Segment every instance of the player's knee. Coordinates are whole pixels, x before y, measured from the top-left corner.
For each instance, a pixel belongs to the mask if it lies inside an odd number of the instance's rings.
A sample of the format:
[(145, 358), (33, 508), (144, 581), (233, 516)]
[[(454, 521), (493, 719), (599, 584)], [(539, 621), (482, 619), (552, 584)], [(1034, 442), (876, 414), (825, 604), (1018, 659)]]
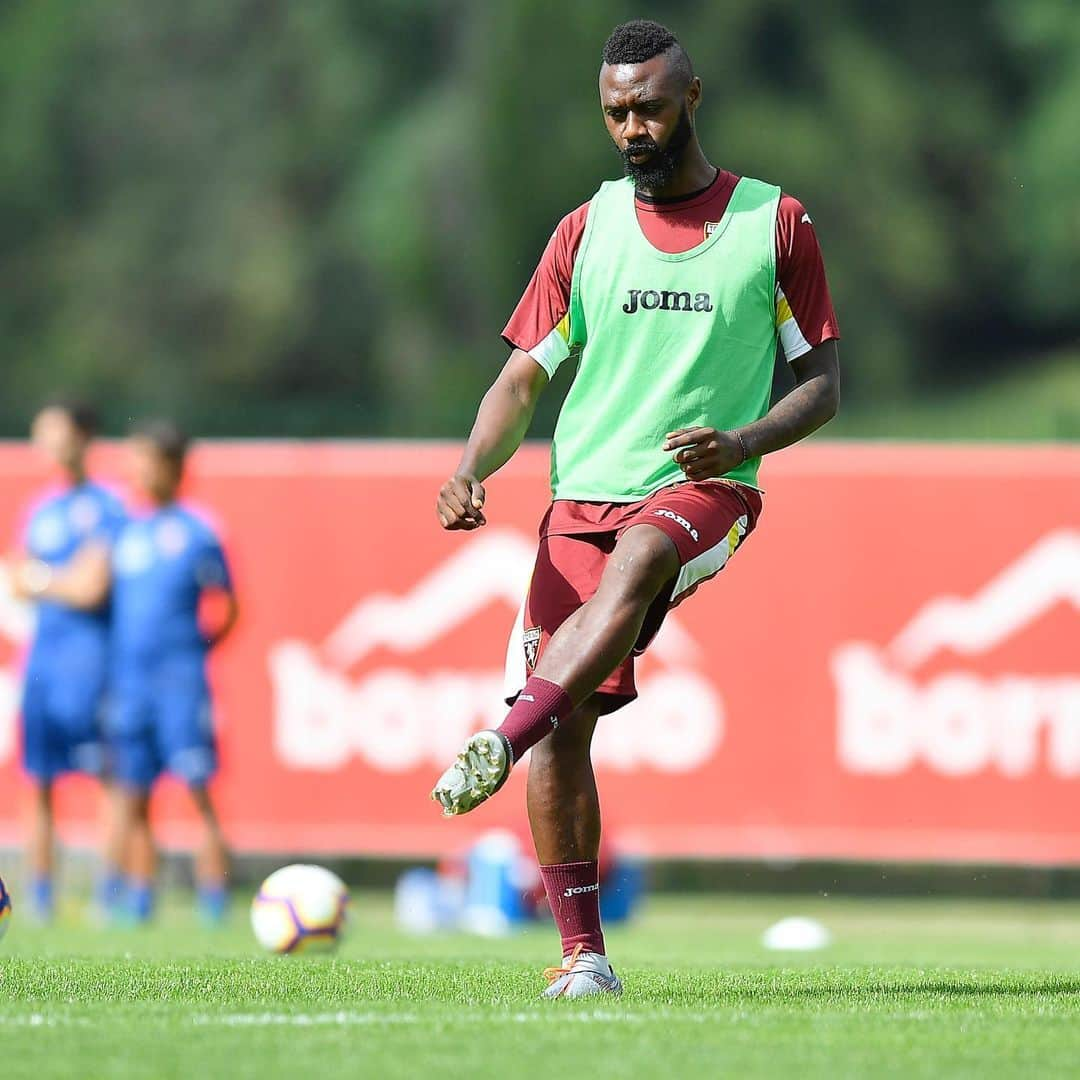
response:
[(603, 574), (599, 590), (614, 601), (649, 606), (664, 586), (677, 574), (679, 566), (678, 553), (672, 540), (660, 530), (647, 525), (630, 528), (617, 543)]
[(216, 816), (206, 783), (199, 781), (195, 781), (188, 784), (189, 795), (197, 811), (205, 823), (213, 825), (216, 821)]

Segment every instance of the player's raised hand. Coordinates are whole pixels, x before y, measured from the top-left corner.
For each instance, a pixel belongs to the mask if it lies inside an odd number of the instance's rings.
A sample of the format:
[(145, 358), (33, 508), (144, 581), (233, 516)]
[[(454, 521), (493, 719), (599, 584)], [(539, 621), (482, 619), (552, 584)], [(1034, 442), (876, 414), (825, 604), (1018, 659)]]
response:
[(473, 530), (486, 524), (483, 508), (486, 496), (483, 485), (473, 476), (457, 474), (446, 481), (440, 490), (437, 502), (437, 512), (442, 528), (449, 530)]
[(674, 458), (688, 480), (704, 480), (723, 476), (746, 460), (743, 444), (733, 432), (721, 431), (708, 427), (695, 427), (677, 430), (666, 435), (662, 450), (675, 451)]

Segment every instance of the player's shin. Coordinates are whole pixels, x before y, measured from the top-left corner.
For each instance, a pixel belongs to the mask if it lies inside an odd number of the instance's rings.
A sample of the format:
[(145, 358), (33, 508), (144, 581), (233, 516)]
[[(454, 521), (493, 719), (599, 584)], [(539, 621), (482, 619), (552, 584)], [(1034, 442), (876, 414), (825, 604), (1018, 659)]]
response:
[(607, 959), (600, 921), (598, 863), (595, 859), (584, 862), (547, 865), (540, 868), (549, 902), (562, 942), (563, 961), (560, 966), (547, 969), (544, 974), (550, 984), (542, 996), (549, 999), (578, 998), (599, 995), (618, 995), (622, 993), (622, 985)]
[(543, 738), (552, 733), (570, 716), (574, 708), (572, 701), (563, 688), (557, 684), (534, 675), (528, 679), (503, 723), (497, 730), (507, 741), (511, 748), (514, 762), (520, 761), (524, 754)]
[(604, 955), (605, 947), (599, 912), (599, 865), (597, 860), (540, 866), (540, 871), (549, 903), (561, 940), (563, 959), (570, 957), (579, 945), (584, 952)]
[(35, 921), (42, 923), (50, 922), (54, 914), (55, 902), (53, 878), (49, 875), (36, 874), (31, 878), (29, 894), (32, 916)]
[(32, 815), (32, 822), (27, 857), (30, 880), (30, 896), (33, 918), (44, 923), (52, 919), (54, 909), (53, 863), (54, 859), (54, 832), (51, 795), (51, 785), (47, 783), (36, 784)]

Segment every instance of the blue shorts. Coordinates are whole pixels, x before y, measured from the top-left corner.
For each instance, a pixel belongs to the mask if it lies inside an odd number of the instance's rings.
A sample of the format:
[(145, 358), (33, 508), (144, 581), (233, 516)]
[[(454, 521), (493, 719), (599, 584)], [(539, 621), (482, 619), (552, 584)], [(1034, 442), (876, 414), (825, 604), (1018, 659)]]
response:
[(34, 663), (26, 673), (22, 704), (23, 761), (26, 771), (38, 781), (47, 782), (66, 772), (78, 772), (100, 775), (104, 764), (104, 746), (101, 721), (105, 682), (104, 671), (55, 669)]
[(169, 772), (190, 786), (204, 786), (216, 772), (218, 763), (213, 727), (211, 698), (200, 658), (199, 663), (179, 663), (147, 673), (129, 674), (115, 679), (111, 687), (106, 723), (110, 772), (114, 779), (128, 787), (148, 789), (163, 772)]

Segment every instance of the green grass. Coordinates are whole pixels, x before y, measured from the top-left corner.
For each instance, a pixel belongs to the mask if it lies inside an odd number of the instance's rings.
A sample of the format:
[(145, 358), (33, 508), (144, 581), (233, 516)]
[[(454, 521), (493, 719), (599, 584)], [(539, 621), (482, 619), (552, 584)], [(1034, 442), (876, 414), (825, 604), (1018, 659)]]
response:
[[(361, 894), (355, 898), (352, 934), (336, 958), (266, 958), (255, 952), (241, 909), (222, 931), (201, 930), (183, 906), (174, 903), (151, 930), (103, 931), (80, 925), (72, 912), (54, 929), (31, 928), (17, 917), (0, 948), (0, 1074), (6, 1078), (203, 1077), (513, 1077), (699, 1077), (976, 1076), (983, 1077), (1076, 1075), (1080, 1053), (1080, 904), (717, 898), (655, 899), (636, 925), (609, 933), (609, 949), (627, 985), (622, 1001), (541, 1004), (539, 968), (554, 958), (552, 928), (542, 925), (511, 939), (491, 941), (452, 935), (412, 939), (395, 931), (385, 897)], [(758, 941), (768, 923), (792, 912), (818, 917), (834, 931), (835, 945), (810, 955), (768, 953)]]

